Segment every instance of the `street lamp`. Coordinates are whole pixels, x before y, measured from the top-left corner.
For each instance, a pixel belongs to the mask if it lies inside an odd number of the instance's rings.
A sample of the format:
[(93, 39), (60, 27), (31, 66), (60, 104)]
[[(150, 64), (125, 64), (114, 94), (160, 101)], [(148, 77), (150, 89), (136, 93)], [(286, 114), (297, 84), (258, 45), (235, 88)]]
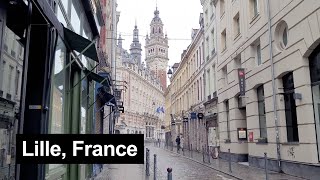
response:
[(171, 68), (169, 66), (169, 69), (167, 73), (169, 79), (171, 79), (173, 73)]

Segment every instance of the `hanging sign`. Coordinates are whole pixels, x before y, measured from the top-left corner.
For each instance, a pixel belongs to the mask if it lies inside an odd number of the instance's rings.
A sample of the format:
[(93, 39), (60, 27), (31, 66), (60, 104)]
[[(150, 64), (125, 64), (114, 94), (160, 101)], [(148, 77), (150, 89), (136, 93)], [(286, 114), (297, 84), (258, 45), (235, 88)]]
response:
[(198, 119), (203, 119), (204, 116), (203, 113), (198, 113)]
[(194, 112), (193, 112), (189, 115), (191, 115), (191, 119), (197, 119), (197, 114)]
[(238, 70), (239, 84), (240, 92), (240, 96), (245, 96), (245, 69), (243, 68), (239, 68)]

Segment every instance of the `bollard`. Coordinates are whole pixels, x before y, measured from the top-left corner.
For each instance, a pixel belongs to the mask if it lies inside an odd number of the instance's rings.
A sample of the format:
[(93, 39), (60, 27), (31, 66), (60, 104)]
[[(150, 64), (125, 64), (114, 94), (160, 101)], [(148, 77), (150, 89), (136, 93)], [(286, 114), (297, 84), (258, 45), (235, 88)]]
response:
[(150, 149), (146, 148), (146, 175), (149, 176), (150, 176), (149, 165), (149, 150)]
[(203, 161), (205, 164), (205, 158), (204, 151), (204, 147), (202, 145), (202, 151)]
[(230, 149), (228, 149), (229, 159), (229, 172), (232, 173), (231, 164), (231, 154)]
[(168, 172), (167, 176), (167, 180), (172, 180), (172, 168), (167, 168), (167, 174)]
[(156, 168), (157, 170), (156, 165), (157, 160), (156, 159), (157, 155), (155, 153), (154, 156), (154, 180), (156, 180), (156, 176), (157, 172), (156, 174), (157, 171)]
[(171, 140), (171, 151), (173, 151), (173, 142)]
[(265, 163), (265, 168), (266, 180), (268, 180), (268, 171), (267, 158), (267, 153), (264, 153)]
[(208, 145), (207, 147), (207, 151), (208, 163), (210, 164), (211, 163), (210, 160), (210, 149)]

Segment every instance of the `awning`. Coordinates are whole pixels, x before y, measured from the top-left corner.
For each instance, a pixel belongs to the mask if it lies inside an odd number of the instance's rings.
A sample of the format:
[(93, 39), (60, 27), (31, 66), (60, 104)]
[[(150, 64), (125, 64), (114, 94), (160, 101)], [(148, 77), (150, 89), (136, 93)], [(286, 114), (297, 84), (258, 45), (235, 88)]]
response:
[(113, 104), (116, 105), (116, 101), (114, 96), (111, 94), (103, 90), (105, 89), (102, 87), (98, 89), (98, 94), (103, 103), (104, 104), (108, 103), (108, 102)]
[[(91, 41), (85, 38), (70, 30), (66, 28), (64, 28), (64, 38), (68, 43), (68, 44), (72, 50), (74, 50), (80, 53), (86, 48), (88, 47), (88, 45), (92, 43)], [(97, 62), (99, 62), (99, 61), (95, 45), (93, 43), (87, 50), (83, 52), (83, 55)]]
[(9, 4), (11, 3), (7, 2), (7, 20), (6, 24), (8, 28), (12, 30), (16, 35), (22, 39), (24, 34), (25, 29), (27, 26), (27, 16), (28, 8), (26, 4), (21, 0), (19, 0), (15, 2), (17, 3), (15, 4)]
[(103, 86), (110, 87), (111, 85), (111, 81), (110, 83), (109, 77), (103, 77), (93, 72), (86, 69), (85, 68), (84, 72), (88, 78), (89, 80), (93, 80), (103, 85)]

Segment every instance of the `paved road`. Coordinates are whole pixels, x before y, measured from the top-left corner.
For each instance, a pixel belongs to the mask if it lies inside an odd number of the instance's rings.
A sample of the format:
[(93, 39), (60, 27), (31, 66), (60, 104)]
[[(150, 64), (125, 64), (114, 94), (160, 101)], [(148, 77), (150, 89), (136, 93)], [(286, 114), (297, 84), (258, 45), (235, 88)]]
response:
[(94, 179), (101, 180), (153, 180), (154, 173), (153, 166), (154, 158), (154, 154), (157, 154), (157, 170), (156, 172), (157, 176), (157, 180), (167, 180), (167, 173), (166, 169), (169, 167), (173, 168), (173, 180), (232, 180), (233, 178), (229, 176), (223, 174), (210, 168), (190, 160), (185, 158), (180, 155), (174, 154), (165, 150), (149, 146), (151, 163), (150, 164), (150, 176), (148, 177), (145, 176), (145, 165), (107, 165), (107, 168)]

